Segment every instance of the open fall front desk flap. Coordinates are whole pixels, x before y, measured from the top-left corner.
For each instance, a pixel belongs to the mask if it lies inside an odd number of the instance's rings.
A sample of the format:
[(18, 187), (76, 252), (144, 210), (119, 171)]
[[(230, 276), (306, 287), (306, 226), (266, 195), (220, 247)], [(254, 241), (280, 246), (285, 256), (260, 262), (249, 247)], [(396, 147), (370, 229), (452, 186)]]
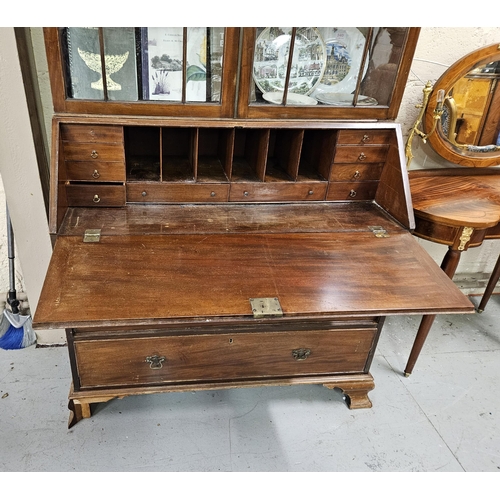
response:
[(58, 236), (34, 319), (36, 328), (53, 328), (157, 325), (171, 321), (205, 321), (216, 318), (252, 319), (251, 298), (278, 298), (284, 317), (309, 316), (382, 316), (396, 314), (473, 313), (473, 305), (407, 231), (393, 232), (388, 238), (379, 238), (367, 230), (329, 233), (235, 234), (103, 235), (98, 243), (84, 243), (81, 236)]

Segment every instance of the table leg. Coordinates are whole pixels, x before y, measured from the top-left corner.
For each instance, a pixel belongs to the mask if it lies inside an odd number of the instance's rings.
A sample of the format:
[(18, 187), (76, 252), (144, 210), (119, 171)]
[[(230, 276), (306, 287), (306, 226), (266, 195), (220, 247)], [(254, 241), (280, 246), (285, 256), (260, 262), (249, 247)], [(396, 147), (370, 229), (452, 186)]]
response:
[(484, 293), (480, 303), (478, 307), (478, 312), (483, 312), (500, 277), (500, 256), (497, 261), (493, 271), (491, 275)]
[[(406, 366), (403, 374), (407, 377), (411, 374), (432, 325), (435, 319), (436, 315), (424, 315), (421, 321), (412, 349)], [(453, 278), (459, 262), (462, 252), (451, 248), (449, 248), (445, 256), (441, 265), (441, 268), (450, 279)]]

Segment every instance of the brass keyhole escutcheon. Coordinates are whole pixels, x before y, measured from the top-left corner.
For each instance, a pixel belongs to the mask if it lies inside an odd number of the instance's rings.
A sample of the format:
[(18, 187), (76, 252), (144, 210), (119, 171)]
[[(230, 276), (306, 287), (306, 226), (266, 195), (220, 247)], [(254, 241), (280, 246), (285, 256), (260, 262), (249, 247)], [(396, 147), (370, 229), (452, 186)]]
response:
[(311, 350), (307, 348), (298, 348), (300, 349), (296, 349), (292, 350), (292, 355), (295, 360), (299, 361), (307, 359), (307, 357), (311, 354)]
[(100, 174), (97, 169), (95, 170), (94, 171), (92, 175), (92, 177), (96, 179), (100, 177)]
[(358, 157), (359, 162), (360, 161), (364, 161), (367, 158), (365, 154), (363, 153), (361, 153)]
[(355, 190), (351, 190), (349, 194), (349, 197), (352, 198), (356, 197), (357, 196), (357, 192)]
[(370, 136), (365, 134), (362, 139), (362, 142), (365, 143), (369, 141), (370, 140)]
[(361, 175), (359, 171), (357, 170), (356, 170), (353, 176), (353, 178), (358, 179), (360, 176)]
[(154, 356), (150, 356), (146, 357), (145, 361), (149, 363), (151, 369), (161, 369), (163, 366), (163, 361), (164, 363), (167, 359), (163, 356), (153, 355)]
[(93, 198), (93, 202), (95, 203), (99, 203), (101, 200), (98, 194), (95, 194)]
[(98, 152), (96, 150), (92, 150), (91, 154), (90, 155), (91, 157), (95, 159), (98, 158)]

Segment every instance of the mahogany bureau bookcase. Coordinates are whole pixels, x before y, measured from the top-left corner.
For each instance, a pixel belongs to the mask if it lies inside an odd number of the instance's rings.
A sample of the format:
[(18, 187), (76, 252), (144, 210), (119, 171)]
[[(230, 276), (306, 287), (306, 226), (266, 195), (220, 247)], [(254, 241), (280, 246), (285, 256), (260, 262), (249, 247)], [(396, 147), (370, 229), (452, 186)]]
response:
[(270, 385), (317, 384), (342, 390), (351, 409), (371, 407), (368, 392), (375, 387), (369, 369), (386, 315), (472, 312), (474, 307), (412, 237), (414, 222), (400, 127), (395, 121), (418, 36), (417, 28), (45, 28), (45, 35), (55, 113), (52, 134), (50, 229), (55, 246), (34, 320), (35, 328), (65, 328), (73, 377), (69, 396), (70, 426), (90, 414), (92, 404), (136, 394)]

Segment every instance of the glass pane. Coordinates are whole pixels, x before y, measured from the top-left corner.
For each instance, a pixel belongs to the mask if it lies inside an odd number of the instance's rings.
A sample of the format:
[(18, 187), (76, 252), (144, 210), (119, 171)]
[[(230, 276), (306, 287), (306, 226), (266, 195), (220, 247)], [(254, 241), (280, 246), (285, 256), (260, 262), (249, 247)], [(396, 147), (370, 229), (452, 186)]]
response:
[(379, 105), (388, 106), (390, 103), (399, 66), (408, 30), (408, 28), (402, 28), (395, 27), (391, 28), (373, 28), (373, 42), (370, 49), (368, 69), (363, 79), (360, 90), (361, 94), (377, 101)]
[[(154, 101), (183, 102), (183, 55), (186, 50), (185, 86), (185, 102), (221, 102), (222, 70), (225, 28), (191, 27), (186, 29), (187, 35), (184, 41), (184, 28), (177, 27), (134, 28), (130, 27), (80, 28), (60, 28), (66, 91), (66, 96), (71, 99), (108, 100), (128, 102), (141, 100)], [(105, 76), (102, 75), (102, 52), (105, 56)], [(101, 31), (103, 46), (101, 50)], [(106, 81), (106, 92), (103, 86)]]
[(255, 45), (253, 69), (253, 75), (254, 85), (252, 89), (251, 101), (275, 103), (276, 99), (281, 103), (286, 79), (291, 35), (292, 28), (274, 27), (269, 28), (257, 28), (257, 37)]
[[(106, 72), (106, 80), (107, 96), (109, 100), (134, 101), (138, 101), (138, 83), (136, 57), (136, 41), (135, 28), (106, 27), (102, 29), (103, 36)], [(99, 86), (102, 88), (102, 79)]]
[(186, 101), (205, 102), (207, 99), (207, 27), (192, 27), (187, 29), (187, 52), (186, 75)]
[(214, 102), (221, 102), (221, 96), (222, 71), (223, 63), (224, 37), (225, 29), (222, 27), (212, 27), (207, 29), (209, 33), (208, 40), (208, 52), (209, 56), (207, 60), (208, 64), (207, 69), (207, 101)]
[[(354, 95), (358, 82), (365, 49), (367, 29), (351, 27), (318, 28), (326, 46), (327, 55), (326, 62), (326, 68), (318, 85), (311, 94), (320, 104), (338, 106), (352, 106), (354, 102)], [(366, 60), (361, 77), (366, 74), (367, 68)]]
[(187, 28), (187, 56), (186, 79), (186, 102), (220, 102), (222, 74), (222, 63), (224, 43), (224, 28), (192, 27), (194, 28)]
[(65, 62), (66, 90), (69, 98), (80, 99), (93, 99), (100, 100), (104, 99), (104, 93), (102, 79), (102, 65), (99, 38), (99, 32), (98, 28), (86, 27), (69, 27), (61, 29), (61, 33), (63, 41), (63, 53)]
[(136, 39), (135, 28), (102, 28), (102, 34), (104, 43), (105, 65), (105, 73), (103, 77), (99, 27), (68, 27), (61, 30), (63, 42), (63, 53), (65, 62), (67, 94), (69, 98), (100, 100), (105, 99), (104, 80), (106, 83), (107, 99), (112, 100), (134, 101), (138, 99), (138, 85), (136, 55)]
[[(368, 60), (366, 59), (361, 73), (365, 52), (366, 38), (369, 28), (296, 28), (291, 65), (289, 61), (289, 53), (291, 48), (292, 28), (279, 28), (258, 28), (254, 54), (253, 73), (254, 84), (251, 88), (250, 102), (257, 104), (284, 104), (290, 106), (302, 105), (311, 106), (352, 106), (359, 79), (365, 75), (368, 69)], [(358, 104), (373, 105), (377, 101), (363, 97), (358, 99)], [(286, 103), (283, 103), (283, 92), (287, 81), (289, 82)]]
[(141, 28), (142, 94), (144, 100), (182, 101), (183, 50), (183, 27), (166, 28), (154, 27), (152, 28)]
[[(281, 104), (284, 98), (284, 90), (288, 81), (286, 103), (290, 105), (316, 104), (316, 102), (308, 96), (315, 88), (325, 69), (326, 53), (326, 47), (317, 28), (297, 28), (292, 49), (292, 41), (293, 29), (288, 27), (259, 28), (255, 47), (253, 75), (255, 86), (252, 97), (253, 101)], [(290, 63), (290, 51), (292, 51), (292, 59)]]

